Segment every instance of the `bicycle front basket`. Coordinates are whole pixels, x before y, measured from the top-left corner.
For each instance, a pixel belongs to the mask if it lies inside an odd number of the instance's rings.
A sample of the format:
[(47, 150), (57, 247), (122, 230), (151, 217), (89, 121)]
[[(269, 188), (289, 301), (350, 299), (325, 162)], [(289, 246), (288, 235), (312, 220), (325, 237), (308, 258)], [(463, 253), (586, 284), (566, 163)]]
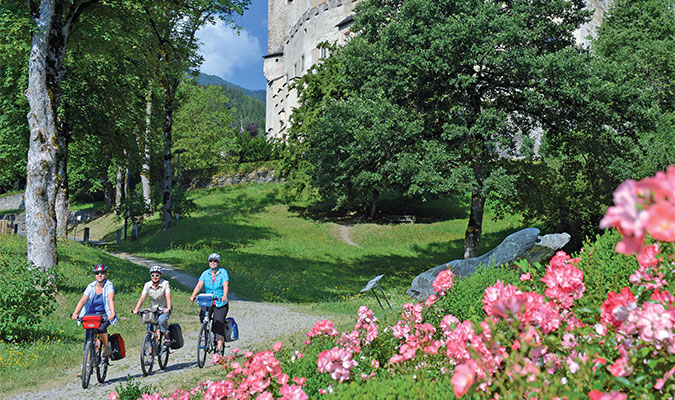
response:
[(91, 315), (87, 316), (82, 317), (82, 325), (84, 329), (96, 329), (100, 327), (101, 321), (101, 316), (97, 315)]
[(145, 310), (147, 311), (142, 311), (140, 314), (142, 323), (156, 323), (158, 318), (157, 317), (156, 313), (152, 312), (153, 311)]
[(199, 306), (204, 307), (208, 307), (212, 305), (213, 303), (213, 295), (211, 294), (205, 294), (203, 295), (199, 295), (197, 298), (197, 302)]

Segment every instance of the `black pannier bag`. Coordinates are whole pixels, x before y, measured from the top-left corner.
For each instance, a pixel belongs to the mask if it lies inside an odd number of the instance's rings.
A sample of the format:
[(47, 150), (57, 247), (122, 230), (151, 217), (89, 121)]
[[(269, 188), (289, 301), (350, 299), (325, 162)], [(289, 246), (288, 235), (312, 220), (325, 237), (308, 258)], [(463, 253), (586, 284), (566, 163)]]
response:
[(169, 330), (169, 335), (171, 342), (170, 349), (179, 349), (183, 347), (184, 343), (183, 339), (182, 330), (179, 324), (170, 324), (168, 328)]
[(111, 348), (111, 354), (110, 358), (113, 360), (119, 360), (125, 357), (126, 355), (125, 345), (124, 341), (119, 333), (115, 333), (110, 336), (109, 340)]

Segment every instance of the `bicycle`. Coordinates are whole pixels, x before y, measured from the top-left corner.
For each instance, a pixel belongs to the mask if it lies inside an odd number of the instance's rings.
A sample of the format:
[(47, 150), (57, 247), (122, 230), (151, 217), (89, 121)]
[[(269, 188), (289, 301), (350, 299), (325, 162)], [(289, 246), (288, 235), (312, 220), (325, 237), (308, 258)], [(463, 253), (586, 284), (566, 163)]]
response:
[[(207, 353), (215, 353), (216, 347), (214, 335), (211, 330), (213, 310), (214, 307), (213, 302), (213, 294), (200, 294), (196, 300), (200, 307), (206, 307), (204, 318), (202, 322), (198, 337), (197, 356), (197, 363), (200, 369), (205, 365), (206, 357)], [(219, 353), (222, 357), (224, 353), (224, 344)]]
[(83, 390), (88, 388), (93, 370), (96, 369), (96, 375), (99, 383), (103, 383), (106, 377), (109, 364), (108, 356), (101, 357), (102, 346), (101, 342), (96, 331), (99, 327), (107, 318), (97, 315), (91, 315), (78, 318), (78, 323), (81, 323), (86, 332), (85, 339), (85, 343), (83, 353), (82, 371), (81, 375), (82, 385)]
[(167, 366), (170, 352), (170, 347), (161, 339), (164, 339), (157, 322), (159, 317), (162, 313), (161, 309), (153, 310), (148, 309), (137, 312), (142, 321), (146, 323), (146, 333), (142, 343), (140, 357), (141, 369), (144, 376), (150, 374), (153, 368), (155, 356), (157, 358), (160, 369), (165, 370)]

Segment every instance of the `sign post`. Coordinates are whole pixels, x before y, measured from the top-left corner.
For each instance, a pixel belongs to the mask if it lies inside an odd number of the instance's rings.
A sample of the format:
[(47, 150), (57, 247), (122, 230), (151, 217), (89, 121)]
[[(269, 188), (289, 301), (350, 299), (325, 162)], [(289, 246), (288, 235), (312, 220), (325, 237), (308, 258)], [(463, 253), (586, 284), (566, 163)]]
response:
[(373, 289), (378, 288), (381, 294), (388, 306), (390, 310), (393, 310), (383, 290), (379, 284), (379, 280), (385, 275), (383, 274), (377, 276), (369, 281), (366, 285), (360, 292), (361, 293), (371, 290), (381, 308), (384, 310), (384, 308), (377, 294), (377, 291)]

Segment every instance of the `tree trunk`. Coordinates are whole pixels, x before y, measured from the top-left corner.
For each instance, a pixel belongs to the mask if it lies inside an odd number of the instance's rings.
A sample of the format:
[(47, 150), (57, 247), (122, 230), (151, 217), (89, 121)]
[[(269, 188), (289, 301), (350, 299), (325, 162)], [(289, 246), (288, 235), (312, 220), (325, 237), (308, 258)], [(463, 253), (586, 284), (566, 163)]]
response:
[(369, 219), (372, 220), (374, 219), (376, 211), (376, 205), (379, 198), (379, 193), (377, 189), (374, 189), (372, 195), (372, 199), (369, 212)]
[(28, 86), (26, 93), (30, 108), (27, 118), (30, 130), (30, 136), (27, 160), (27, 179), (25, 197), (27, 251), (27, 260), (44, 271), (57, 264), (55, 203), (58, 185), (57, 157), (59, 138), (57, 124), (57, 111), (60, 94), (60, 84), (62, 76), (62, 63), (65, 46), (65, 38), (56, 22), (61, 20), (63, 5), (59, 2), (42, 0), (38, 10), (32, 10), (37, 29), (33, 32), (29, 61)]
[(163, 207), (162, 211), (163, 223), (163, 230), (167, 230), (171, 225), (171, 205), (172, 183), (172, 126), (173, 118), (172, 120), (173, 111), (175, 90), (177, 86), (178, 82), (171, 82), (167, 79), (164, 83), (165, 105), (164, 141), (164, 166), (163, 189)]
[(113, 186), (109, 179), (106, 178), (104, 182), (104, 200), (106, 207), (106, 212), (110, 212), (113, 208), (115, 193), (115, 189), (114, 191)]
[(484, 207), (486, 199), (482, 192), (482, 181), (473, 187), (472, 191), (469, 220), (465, 236), (465, 246), (464, 259), (469, 258), (476, 257), (482, 232), (482, 223), (484, 211)]
[(69, 206), (69, 193), (67, 168), (68, 156), (69, 135), (62, 133), (58, 138), (59, 149), (58, 156), (58, 165), (57, 169), (58, 173), (58, 182), (59, 182), (55, 204), (55, 209), (57, 224), (57, 237), (63, 238), (67, 237)]
[(143, 196), (146, 210), (150, 215), (152, 208), (151, 190), (150, 179), (150, 172), (151, 154), (150, 150), (151, 130), (152, 102), (152, 89), (151, 85), (152, 83), (150, 80), (150, 87), (148, 91), (146, 107), (146, 119), (145, 134), (142, 140), (140, 140), (139, 146), (143, 154), (140, 177), (141, 181)]
[(115, 205), (116, 213), (120, 214), (119, 211), (123, 197), (123, 183), (122, 166), (118, 164), (116, 171), (116, 175), (115, 198)]

